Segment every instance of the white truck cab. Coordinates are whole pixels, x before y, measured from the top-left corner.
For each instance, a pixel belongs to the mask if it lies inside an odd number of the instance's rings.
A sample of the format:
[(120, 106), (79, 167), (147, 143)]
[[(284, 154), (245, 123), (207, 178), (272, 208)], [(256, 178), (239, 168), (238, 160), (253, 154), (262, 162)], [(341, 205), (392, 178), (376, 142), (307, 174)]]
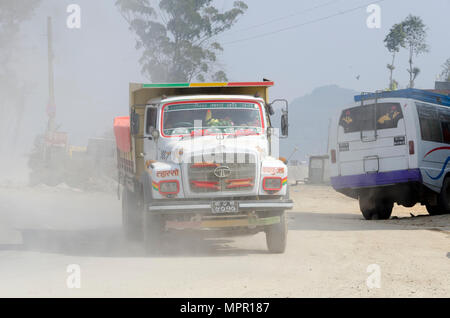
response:
[[(144, 223), (144, 241), (159, 241), (161, 233), (168, 230), (206, 229), (218, 232), (237, 233), (266, 231), (269, 250), (276, 252), (284, 252), (287, 231), (284, 211), (293, 207), (292, 201), (288, 198), (287, 181), (287, 165), (278, 156), (278, 135), (271, 125), (269, 113), (274, 110), (267, 100), (267, 89), (273, 82), (258, 82), (254, 83), (225, 83), (171, 84), (130, 85), (130, 118), (118, 118), (115, 126), (119, 155), (119, 178), (124, 186), (124, 227), (127, 233), (137, 233)], [(287, 107), (283, 113), (284, 127), (282, 132), (287, 133)], [(131, 159), (121, 168), (121, 157)], [(127, 122), (130, 133), (126, 134)]]

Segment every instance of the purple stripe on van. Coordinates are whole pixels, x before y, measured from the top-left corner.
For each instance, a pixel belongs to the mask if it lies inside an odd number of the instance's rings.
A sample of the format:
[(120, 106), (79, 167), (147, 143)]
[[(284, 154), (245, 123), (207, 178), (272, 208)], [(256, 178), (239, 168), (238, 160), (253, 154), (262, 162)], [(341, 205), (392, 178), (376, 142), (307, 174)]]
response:
[(419, 169), (409, 169), (407, 170), (401, 170), (385, 172), (370, 173), (355, 175), (343, 176), (331, 177), (331, 184), (334, 189), (353, 188), (366, 187), (382, 185), (395, 184), (400, 183), (417, 181), (421, 182), (422, 178), (421, 173)]

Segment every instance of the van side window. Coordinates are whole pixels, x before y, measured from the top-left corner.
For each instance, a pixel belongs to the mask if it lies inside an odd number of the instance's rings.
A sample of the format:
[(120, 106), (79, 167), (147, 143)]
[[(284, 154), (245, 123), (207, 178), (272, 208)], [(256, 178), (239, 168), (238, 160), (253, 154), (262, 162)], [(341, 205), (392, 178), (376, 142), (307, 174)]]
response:
[(438, 142), (442, 142), (442, 137), (441, 124), (439, 120), (438, 115), (437, 107), (429, 105), (422, 103), (416, 103), (416, 107), (418, 112), (422, 140), (427, 141)]
[(399, 120), (403, 118), (401, 106), (399, 103), (377, 103), (376, 113), (375, 115), (374, 109), (375, 105), (373, 104), (354, 107), (344, 110), (341, 115), (339, 125), (343, 127), (345, 133), (357, 132), (361, 131), (374, 130), (375, 120), (376, 117), (376, 126), (377, 130), (395, 128), (397, 128)]
[(146, 133), (149, 134), (151, 133), (152, 129), (152, 128), (156, 128), (157, 113), (157, 109), (155, 108), (147, 108), (146, 117)]
[(450, 144), (450, 109), (440, 109), (439, 112), (439, 120), (441, 124), (441, 126), (443, 137), (443, 142), (449, 144)]

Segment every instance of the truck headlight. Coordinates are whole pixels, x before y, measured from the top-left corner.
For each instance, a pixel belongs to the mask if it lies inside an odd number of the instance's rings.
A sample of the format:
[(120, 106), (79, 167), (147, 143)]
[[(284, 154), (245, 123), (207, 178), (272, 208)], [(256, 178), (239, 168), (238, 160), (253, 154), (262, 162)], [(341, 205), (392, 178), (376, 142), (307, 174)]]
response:
[(160, 181), (159, 186), (159, 190), (160, 194), (164, 195), (177, 194), (179, 191), (179, 184), (178, 180), (170, 180), (166, 181)]
[(281, 190), (282, 186), (282, 181), (281, 177), (264, 177), (263, 182), (263, 189), (266, 191), (277, 191)]

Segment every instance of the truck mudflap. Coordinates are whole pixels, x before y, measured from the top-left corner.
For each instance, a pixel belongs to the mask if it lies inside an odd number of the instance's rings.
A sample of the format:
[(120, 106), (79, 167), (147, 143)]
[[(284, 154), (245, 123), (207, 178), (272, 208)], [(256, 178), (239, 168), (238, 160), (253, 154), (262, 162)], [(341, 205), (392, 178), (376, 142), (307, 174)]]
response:
[(264, 226), (280, 223), (280, 216), (260, 217), (255, 216), (257, 215), (238, 215), (231, 218), (223, 217), (201, 218), (197, 220), (194, 219), (189, 221), (166, 221), (165, 225), (166, 229), (184, 230), (187, 229), (210, 229), (219, 228), (217, 229), (240, 227), (254, 228)]
[[(148, 206), (148, 211), (154, 213), (168, 214), (169, 213), (180, 213), (184, 212), (189, 213), (193, 212), (202, 214), (211, 213), (213, 201), (172, 201), (166, 202), (162, 201), (160, 202), (152, 202), (152, 205)], [(293, 200), (237, 200), (239, 212), (262, 211), (279, 211), (293, 208)]]

